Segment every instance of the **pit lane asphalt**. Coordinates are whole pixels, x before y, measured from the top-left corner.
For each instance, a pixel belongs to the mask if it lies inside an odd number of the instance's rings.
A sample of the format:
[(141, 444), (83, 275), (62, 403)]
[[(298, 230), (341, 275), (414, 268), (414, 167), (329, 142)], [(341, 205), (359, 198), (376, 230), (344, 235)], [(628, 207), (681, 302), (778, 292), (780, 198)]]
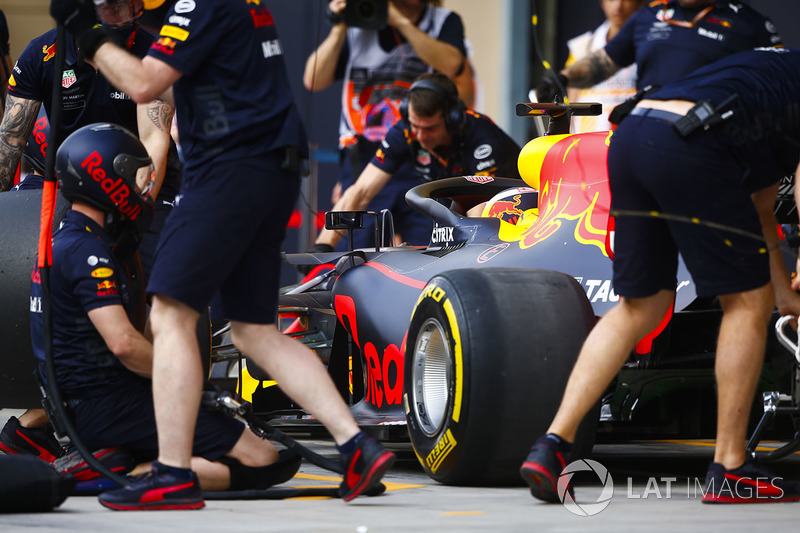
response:
[[(103, 508), (94, 497), (70, 497), (53, 512), (33, 514), (0, 514), (0, 532), (34, 531), (173, 532), (181, 531), (206, 532), (351, 532), (355, 533), (453, 531), (502, 532), (587, 530), (600, 532), (639, 531), (756, 531), (768, 527), (774, 531), (795, 531), (800, 513), (800, 502), (792, 503), (726, 506), (700, 504), (700, 484), (713, 453), (713, 443), (706, 441), (638, 441), (634, 443), (597, 445), (591, 458), (608, 470), (613, 481), (613, 493), (606, 506), (598, 502), (606, 494), (597, 476), (591, 475), (577, 484), (575, 512), (598, 513), (581, 517), (563, 505), (537, 502), (524, 487), (484, 488), (443, 486), (423, 474), (411, 452), (400, 450), (400, 459), (384, 478), (388, 491), (379, 497), (360, 497), (349, 503), (336, 499), (303, 498), (286, 500), (242, 501), (207, 501), (205, 509), (198, 511), (115, 512)], [(305, 462), (296, 477), (286, 484), (292, 487), (331, 487), (339, 485), (339, 477)], [(790, 480), (800, 480), (800, 454), (773, 463), (772, 468)], [(334, 456), (336, 451), (329, 441), (303, 439), (303, 443), (322, 454)], [(21, 411), (0, 410), (0, 424)]]

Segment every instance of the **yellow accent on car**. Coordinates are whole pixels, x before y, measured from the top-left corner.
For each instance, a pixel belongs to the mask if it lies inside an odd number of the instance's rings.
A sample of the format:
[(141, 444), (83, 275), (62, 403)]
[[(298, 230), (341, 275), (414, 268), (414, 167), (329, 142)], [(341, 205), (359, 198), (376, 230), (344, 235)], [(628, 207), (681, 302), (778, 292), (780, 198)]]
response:
[(463, 392), (463, 382), (464, 378), (462, 348), (458, 324), (452, 304), (450, 300), (446, 299), (443, 305), (443, 308), (447, 316), (454, 343), (454, 355), (455, 367), (454, 371), (455, 375), (455, 388), (452, 418), (454, 422), (459, 423)]
[(526, 183), (531, 187), (538, 190), (540, 189), (540, 175), (545, 157), (551, 148), (557, 143), (569, 135), (549, 135), (536, 138), (528, 142), (522, 149), (518, 158), (518, 168), (521, 176)]

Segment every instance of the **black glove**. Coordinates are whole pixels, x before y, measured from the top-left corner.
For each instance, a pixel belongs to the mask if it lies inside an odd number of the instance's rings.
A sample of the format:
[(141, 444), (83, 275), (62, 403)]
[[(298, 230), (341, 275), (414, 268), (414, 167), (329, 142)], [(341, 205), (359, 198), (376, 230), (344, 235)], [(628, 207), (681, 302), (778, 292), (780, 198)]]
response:
[(322, 243), (316, 243), (312, 248), (311, 253), (322, 253), (331, 252), (335, 251), (334, 247), (328, 244)]
[(51, 16), (65, 28), (74, 37), (80, 58), (91, 59), (98, 48), (109, 39), (105, 29), (99, 25), (94, 5), (91, 0), (51, 0), (50, 11)]
[[(563, 102), (564, 96), (555, 80), (552, 76), (546, 75), (540, 82), (535, 89), (537, 97), (539, 103), (544, 103)], [(558, 80), (565, 91), (569, 80), (567, 77), (562, 74), (557, 74)]]

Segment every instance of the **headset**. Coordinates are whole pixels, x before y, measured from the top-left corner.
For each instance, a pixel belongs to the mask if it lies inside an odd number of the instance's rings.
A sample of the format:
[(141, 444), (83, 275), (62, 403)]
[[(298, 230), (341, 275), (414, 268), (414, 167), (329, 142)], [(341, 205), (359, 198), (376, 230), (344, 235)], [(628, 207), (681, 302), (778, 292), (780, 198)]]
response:
[[(424, 90), (428, 90), (437, 94), (444, 102), (445, 108), (443, 111), (447, 132), (452, 135), (458, 134), (464, 127), (466, 120), (466, 107), (463, 102), (459, 99), (457, 93), (449, 90), (433, 80), (427, 79), (422, 79), (414, 82), (410, 88), (408, 94), (409, 95), (415, 91)], [(409, 123), (408, 112), (408, 95), (401, 103), (399, 109), (402, 120), (408, 124)]]

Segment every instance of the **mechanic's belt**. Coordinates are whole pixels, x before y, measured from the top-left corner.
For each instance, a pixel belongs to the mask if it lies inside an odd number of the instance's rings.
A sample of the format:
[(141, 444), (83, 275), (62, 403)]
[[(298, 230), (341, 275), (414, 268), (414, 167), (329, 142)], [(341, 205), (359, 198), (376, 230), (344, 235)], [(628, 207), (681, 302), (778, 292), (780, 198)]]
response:
[(663, 110), (643, 107), (635, 107), (629, 114), (634, 115), (658, 119), (673, 124), (684, 116), (675, 113)]

